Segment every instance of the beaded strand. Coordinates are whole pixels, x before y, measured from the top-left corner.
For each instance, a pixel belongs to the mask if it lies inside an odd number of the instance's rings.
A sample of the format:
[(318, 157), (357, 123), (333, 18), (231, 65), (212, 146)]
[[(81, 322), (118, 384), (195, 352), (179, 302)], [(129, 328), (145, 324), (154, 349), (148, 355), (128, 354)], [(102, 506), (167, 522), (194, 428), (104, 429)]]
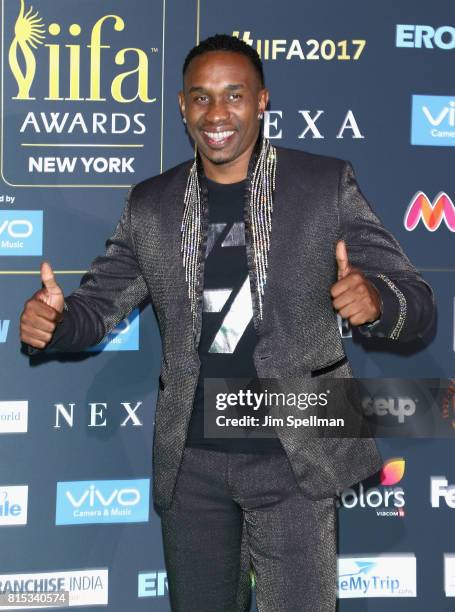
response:
[[(275, 185), (277, 157), (276, 150), (267, 139), (263, 138), (261, 150), (256, 163), (251, 181), (250, 199), (249, 206), (250, 210), (252, 241), (255, 262), (256, 284), (259, 319), (263, 317), (263, 296), (267, 278), (268, 252), (270, 248), (270, 241), (271, 223), (273, 208), (273, 197)], [(184, 210), (181, 228), (181, 249), (193, 320), (193, 327), (196, 323), (197, 311), (197, 284), (198, 254), (201, 237), (201, 201), (196, 160), (190, 170), (184, 196)]]

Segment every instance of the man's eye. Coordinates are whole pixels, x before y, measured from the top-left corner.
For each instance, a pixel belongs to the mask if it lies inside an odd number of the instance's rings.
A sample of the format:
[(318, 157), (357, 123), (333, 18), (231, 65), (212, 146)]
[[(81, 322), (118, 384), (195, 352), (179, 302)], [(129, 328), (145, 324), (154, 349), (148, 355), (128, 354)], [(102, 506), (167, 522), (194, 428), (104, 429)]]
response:
[(197, 96), (193, 99), (197, 102), (201, 102), (204, 103), (208, 101), (208, 96), (202, 95), (198, 95), (200, 96)]
[(229, 95), (229, 99), (235, 101), (240, 100), (241, 98), (241, 94), (236, 93), (232, 93)]

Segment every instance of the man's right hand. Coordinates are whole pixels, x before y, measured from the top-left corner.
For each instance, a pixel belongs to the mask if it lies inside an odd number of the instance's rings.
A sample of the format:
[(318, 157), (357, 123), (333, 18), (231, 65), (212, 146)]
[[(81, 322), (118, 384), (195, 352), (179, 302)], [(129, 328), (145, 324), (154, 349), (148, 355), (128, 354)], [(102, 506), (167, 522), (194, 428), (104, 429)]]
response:
[(50, 264), (46, 262), (42, 262), (40, 271), (41, 279), (44, 287), (38, 291), (25, 303), (23, 311), (20, 318), (20, 339), (35, 348), (43, 349), (49, 344), (58, 323), (62, 320), (64, 307), (64, 295), (60, 287), (56, 282), (55, 277)]

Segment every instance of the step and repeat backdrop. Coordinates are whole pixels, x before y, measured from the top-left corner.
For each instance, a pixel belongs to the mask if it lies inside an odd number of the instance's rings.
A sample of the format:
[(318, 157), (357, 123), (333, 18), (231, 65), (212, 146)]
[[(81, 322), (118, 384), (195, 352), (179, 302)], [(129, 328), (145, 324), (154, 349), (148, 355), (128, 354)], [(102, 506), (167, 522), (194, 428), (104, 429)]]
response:
[[(425, 407), (417, 388), (419, 379), (451, 379), (455, 374), (454, 344), (455, 120), (455, 17), (449, 0), (418, 3), (408, 0), (388, 5), (358, 1), (269, 0), (58, 0), (2, 0), (0, 261), (0, 609), (21, 609), (21, 603), (4, 603), (9, 591), (69, 591), (69, 606), (117, 612), (170, 610), (159, 519), (150, 496), (154, 415), (161, 346), (151, 306), (134, 311), (101, 344), (76, 354), (53, 353), (30, 359), (21, 351), (17, 322), (25, 301), (40, 287), (39, 264), (44, 258), (51, 263), (66, 294), (71, 292), (116, 225), (129, 186), (193, 156), (193, 150), (182, 125), (177, 104), (183, 59), (195, 42), (219, 31), (234, 34), (259, 50), (272, 100), (263, 127), (272, 143), (351, 160), (365, 196), (434, 289), (438, 307), (437, 323), (425, 341), (403, 345), (357, 339), (344, 324), (339, 327), (356, 376), (366, 378), (402, 378), (401, 397), (381, 390), (369, 400), (370, 409), (385, 422), (400, 426)], [(399, 437), (379, 440), (386, 465), (378, 476), (342, 493), (339, 514), (339, 610), (343, 612), (453, 611), (455, 604), (455, 472), (453, 439)], [(454, 386), (440, 407), (449, 432), (455, 430)], [(28, 604), (30, 609), (52, 605), (42, 598)]]

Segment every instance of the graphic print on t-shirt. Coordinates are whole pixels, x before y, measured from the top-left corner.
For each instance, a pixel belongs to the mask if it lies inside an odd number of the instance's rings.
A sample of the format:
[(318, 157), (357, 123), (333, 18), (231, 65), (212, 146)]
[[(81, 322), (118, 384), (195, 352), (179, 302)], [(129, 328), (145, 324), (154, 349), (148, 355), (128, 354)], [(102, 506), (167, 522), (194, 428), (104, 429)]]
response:
[(245, 239), (245, 193), (246, 181), (232, 184), (219, 184), (208, 180), (208, 209), (209, 215), (205, 251), (204, 282), (201, 331), (198, 352), (201, 364), (187, 436), (186, 445), (199, 448), (229, 452), (261, 453), (284, 452), (278, 438), (266, 438), (250, 437), (251, 431), (245, 429), (245, 437), (233, 438), (218, 437), (206, 436), (204, 423), (206, 414), (215, 412), (215, 405), (210, 401), (205, 405), (204, 386), (208, 379), (222, 379), (226, 384), (236, 379), (252, 381), (257, 378), (254, 360), (254, 352), (257, 342), (257, 336), (253, 321), (253, 313)]
[[(253, 313), (251, 293), (248, 273), (246, 273), (239, 288), (238, 281), (234, 287), (204, 289), (203, 298), (203, 312), (216, 314), (218, 319), (218, 327), (208, 351), (210, 353), (233, 353), (252, 319)], [(227, 253), (219, 252), (220, 249), (245, 246), (245, 231), (243, 222), (235, 222), (230, 224), (224, 223), (209, 224), (206, 249), (206, 261), (210, 256), (214, 259), (222, 258)]]

